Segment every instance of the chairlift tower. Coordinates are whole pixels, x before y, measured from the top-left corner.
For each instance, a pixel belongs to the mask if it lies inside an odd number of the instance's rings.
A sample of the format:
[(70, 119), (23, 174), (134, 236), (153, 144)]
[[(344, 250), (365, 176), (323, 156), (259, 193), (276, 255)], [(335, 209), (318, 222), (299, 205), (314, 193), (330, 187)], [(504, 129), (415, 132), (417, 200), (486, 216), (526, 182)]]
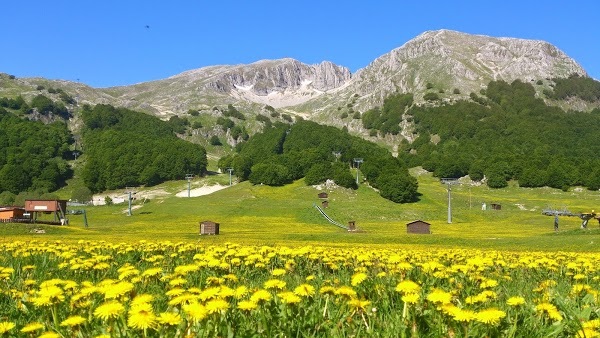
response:
[(337, 163), (341, 155), (341, 152), (339, 151), (332, 151), (332, 153), (336, 159), (336, 161)]
[(453, 178), (441, 178), (441, 183), (446, 185), (447, 186), (448, 198), (448, 204), (447, 219), (447, 223), (450, 224), (452, 223), (452, 217), (451, 196), (451, 186), (454, 185), (459, 184), (458, 180)]
[(125, 191), (128, 195), (128, 216), (132, 216), (132, 205), (131, 207), (132, 201), (132, 194), (135, 194), (135, 190), (134, 189), (130, 187), (126, 187), (126, 191)]
[(193, 179), (194, 175), (192, 174), (186, 174), (186, 176), (185, 177), (188, 183), (188, 199), (190, 196), (191, 180)]
[(226, 169), (229, 173), (229, 186), (233, 185), (232, 184), (232, 173), (234, 170), (233, 168), (229, 167)]
[(352, 160), (356, 163), (357, 169), (356, 183), (358, 186), (359, 182), (359, 173), (360, 163), (363, 163), (363, 159), (361, 158), (355, 158)]

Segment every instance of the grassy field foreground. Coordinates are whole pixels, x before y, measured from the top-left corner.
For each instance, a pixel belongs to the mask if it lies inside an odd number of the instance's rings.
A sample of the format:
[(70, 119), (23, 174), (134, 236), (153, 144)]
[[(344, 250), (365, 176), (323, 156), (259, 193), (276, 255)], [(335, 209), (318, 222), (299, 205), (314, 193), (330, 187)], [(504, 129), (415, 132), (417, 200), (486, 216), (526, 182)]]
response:
[[(400, 245), (529, 250), (598, 251), (599, 226), (595, 220), (590, 221), (589, 230), (580, 230), (581, 219), (574, 217), (560, 217), (560, 232), (553, 231), (553, 218), (541, 214), (542, 209), (550, 207), (561, 209), (566, 208), (575, 213), (600, 209), (599, 193), (580, 189), (573, 189), (568, 192), (548, 188), (528, 189), (513, 186), (503, 189), (491, 189), (466, 182), (452, 187), (452, 224), (447, 223), (447, 188), (430, 174), (413, 170), (419, 181), (420, 200), (414, 203), (396, 204), (382, 198), (371, 188), (363, 184), (355, 191), (341, 188), (323, 189), (307, 186), (301, 181), (282, 187), (254, 186), (247, 182), (240, 183), (206, 196), (183, 198), (171, 194), (144, 201), (134, 200), (131, 216), (127, 216), (128, 203), (109, 206), (85, 206), (89, 227), (85, 229), (82, 215), (69, 215), (69, 226), (59, 227), (35, 225), (3, 224), (0, 228), (0, 239), (5, 241), (34, 239), (43, 241), (84, 239), (131, 242), (141, 240), (195, 241), (213, 244), (229, 242), (246, 244), (289, 245), (313, 244), (343, 246), (381, 245), (386, 247)], [(313, 206), (322, 204), (316, 195), (321, 191), (329, 192), (329, 207), (325, 210), (330, 217), (343, 224), (354, 219), (360, 232), (350, 233), (327, 222)], [(419, 219), (431, 223), (431, 235), (406, 234), (406, 223)], [(217, 236), (199, 236), (199, 221), (210, 220), (220, 223), (221, 234)], [(194, 184), (228, 182), (228, 175), (220, 175), (197, 180)], [(187, 182), (169, 182), (163, 188), (170, 192), (187, 190)], [(32, 234), (32, 228), (43, 228), (46, 234)], [(491, 203), (501, 204), (502, 210), (490, 210)], [(482, 210), (482, 203), (487, 203), (488, 210)]]

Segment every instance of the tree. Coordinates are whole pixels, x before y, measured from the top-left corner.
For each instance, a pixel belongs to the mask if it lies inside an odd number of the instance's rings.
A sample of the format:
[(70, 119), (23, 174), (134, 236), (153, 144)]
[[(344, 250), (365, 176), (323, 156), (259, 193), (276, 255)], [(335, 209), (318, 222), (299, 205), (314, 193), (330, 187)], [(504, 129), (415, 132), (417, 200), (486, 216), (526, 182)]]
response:
[(249, 181), (254, 184), (263, 184), (273, 186), (280, 186), (291, 182), (290, 175), (288, 169), (284, 166), (279, 164), (269, 163), (260, 163), (255, 165), (251, 169), (251, 173), (249, 177)]
[(418, 184), (415, 178), (411, 176), (404, 175), (399, 172), (384, 172), (377, 178), (377, 186), (379, 187), (381, 196), (394, 202), (399, 203), (415, 202), (418, 196), (417, 191)]
[(214, 146), (221, 146), (222, 144), (218, 136), (217, 135), (213, 135), (210, 139), (210, 144)]
[(324, 182), (328, 179), (333, 178), (333, 169), (329, 163), (325, 162), (326, 163), (316, 163), (310, 167), (304, 178), (306, 185), (316, 185)]
[(85, 187), (81, 187), (77, 188), (72, 192), (71, 199), (78, 202), (82, 203), (86, 203), (92, 200), (93, 195), (90, 189), (84, 186)]

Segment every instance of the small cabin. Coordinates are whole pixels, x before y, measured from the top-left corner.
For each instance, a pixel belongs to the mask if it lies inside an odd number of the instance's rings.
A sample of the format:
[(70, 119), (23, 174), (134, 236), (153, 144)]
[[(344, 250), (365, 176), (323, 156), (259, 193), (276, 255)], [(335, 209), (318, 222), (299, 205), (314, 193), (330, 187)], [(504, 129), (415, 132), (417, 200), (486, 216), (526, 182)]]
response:
[(501, 206), (500, 204), (492, 203), (491, 206), (492, 210), (501, 210)]
[(20, 207), (0, 207), (0, 220), (20, 219), (24, 218), (25, 209)]
[(219, 233), (219, 223), (214, 222), (210, 221), (202, 221), (204, 222), (200, 222), (200, 235), (218, 235)]
[(33, 214), (32, 218), (35, 222), (37, 219), (38, 213), (41, 212), (45, 214), (54, 214), (54, 222), (61, 221), (57, 224), (66, 224), (67, 204), (67, 200), (25, 200), (25, 212)]
[(328, 194), (325, 192), (322, 192), (318, 193), (318, 198), (322, 199), (326, 199), (328, 198)]
[(431, 234), (430, 227), (430, 223), (421, 220), (417, 220), (406, 224), (407, 228), (407, 233), (422, 234)]
[(320, 204), (322, 204), (322, 208), (328, 208), (328, 202), (329, 201), (325, 200)]
[(356, 231), (356, 228), (355, 221), (349, 221), (348, 224), (348, 231)]

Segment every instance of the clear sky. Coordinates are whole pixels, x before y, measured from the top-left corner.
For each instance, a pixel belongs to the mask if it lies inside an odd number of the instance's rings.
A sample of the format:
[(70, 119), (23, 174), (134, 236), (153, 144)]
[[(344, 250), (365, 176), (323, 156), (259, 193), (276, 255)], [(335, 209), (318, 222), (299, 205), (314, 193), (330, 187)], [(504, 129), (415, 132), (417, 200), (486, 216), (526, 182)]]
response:
[(213, 65), (250, 63), (263, 59), (294, 58), (309, 65), (326, 60), (348, 67), (353, 72), (366, 66), (375, 59), (428, 30), (449, 29), (472, 34), (542, 40), (552, 43), (575, 60), (594, 78), (600, 79), (600, 1), (550, 1), (506, 0), (455, 1), (349, 0), (343, 1), (311, 0), (304, 1), (266, 0), (241, 1), (215, 0), (6, 0), (0, 7), (0, 71), (20, 77), (41, 77), (83, 82), (94, 87), (125, 85), (165, 78), (187, 70)]

